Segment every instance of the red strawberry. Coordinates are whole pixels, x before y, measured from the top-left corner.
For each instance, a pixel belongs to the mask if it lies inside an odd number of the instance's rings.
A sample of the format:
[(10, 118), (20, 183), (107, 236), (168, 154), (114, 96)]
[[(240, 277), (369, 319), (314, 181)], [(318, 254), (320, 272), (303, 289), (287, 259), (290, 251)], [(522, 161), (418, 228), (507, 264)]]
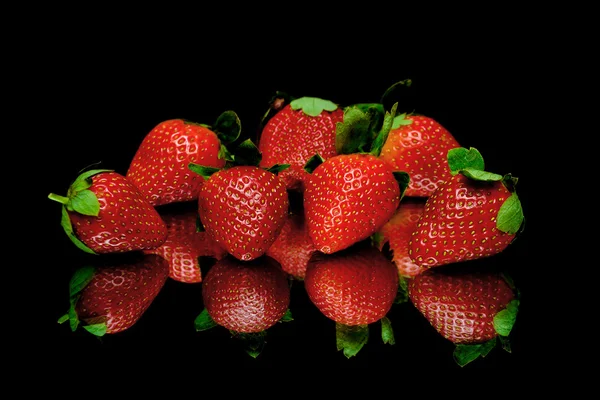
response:
[[(345, 249), (377, 232), (394, 214), (399, 204), (406, 184), (407, 173), (393, 171), (388, 163), (379, 158), (379, 153), (391, 126), (397, 103), (390, 113), (386, 113), (380, 130), (377, 134), (373, 128), (377, 123), (371, 110), (364, 112), (358, 106), (347, 108), (344, 115), (344, 122), (338, 125), (337, 146), (341, 153), (325, 160), (317, 155), (309, 160), (305, 167), (307, 171), (315, 167), (305, 182), (305, 190), (303, 194), (303, 204), (309, 235), (317, 250), (329, 254)], [(369, 153), (362, 151), (368, 146), (372, 149)]]
[(236, 115), (231, 112), (221, 114), (214, 128), (180, 119), (166, 120), (155, 126), (144, 138), (132, 160), (126, 175), (141, 191), (153, 206), (157, 206), (170, 203), (197, 200), (199, 189), (203, 182), (202, 178), (188, 169), (188, 163), (194, 163), (219, 168), (225, 165), (225, 159), (220, 157), (223, 136), (219, 131), (227, 120), (231, 126), (238, 128), (239, 122)]
[(280, 321), (288, 321), (292, 319), (288, 309), (290, 302), (290, 288), (287, 274), (282, 269), (278, 262), (266, 255), (250, 261), (242, 261), (230, 256), (226, 256), (217, 262), (208, 272), (202, 284), (202, 296), (204, 308), (195, 321), (196, 330), (201, 331), (217, 326), (225, 327), (244, 345), (247, 353), (254, 357), (259, 355), (265, 343), (266, 331)]
[(344, 354), (348, 357), (354, 356), (366, 342), (368, 338), (368, 324), (382, 320), (386, 342), (393, 343), (393, 333), (386, 317), (394, 302), (398, 289), (399, 277), (395, 265), (375, 248), (363, 242), (335, 254), (315, 253), (309, 262), (304, 281), (305, 288), (312, 303), (328, 318), (336, 322), (338, 350), (344, 349)]
[(280, 233), (287, 217), (289, 205), (288, 195), (284, 183), (275, 173), (253, 165), (236, 165), (231, 167), (215, 171), (202, 186), (198, 199), (200, 219), (207, 233), (230, 254), (240, 260), (248, 261), (264, 255)]
[(287, 275), (275, 260), (266, 256), (250, 261), (240, 261), (233, 257), (227, 256), (217, 262), (208, 272), (202, 285), (202, 296), (205, 308), (215, 323), (235, 332), (249, 333), (262, 331), (269, 328), (279, 321), (285, 314), (288, 308), (290, 300), (290, 289)]
[(304, 279), (305, 274), (309, 259), (316, 250), (308, 232), (304, 215), (301, 211), (300, 213), (290, 213), (280, 233), (274, 242), (267, 251), (266, 254), (279, 262), (283, 270), (295, 278), (300, 280)]
[(304, 196), (304, 207), (309, 234), (317, 250), (329, 254), (339, 251), (367, 238), (380, 229), (394, 214), (400, 202), (401, 194), (400, 188), (391, 168), (375, 155), (364, 153), (360, 154), (345, 154), (332, 157), (326, 160), (315, 169), (306, 181)]
[(486, 257), (502, 252), (513, 240), (520, 229), (524, 219), (521, 204), (515, 190), (517, 179), (509, 175), (501, 175), (485, 172), (483, 159), (476, 149), (457, 148), (448, 152), (448, 162), (453, 175), (447, 180), (439, 185), (437, 190), (427, 199), (424, 211), (418, 222), (411, 239), (409, 253), (413, 262), (422, 267), (428, 268)]
[(317, 153), (325, 159), (336, 155), (336, 123), (343, 121), (343, 110), (330, 101), (312, 97), (302, 97), (293, 101), (278, 111), (265, 125), (261, 133), (258, 145), (259, 150), (262, 154), (262, 159), (259, 166), (267, 168), (277, 164), (289, 164), (291, 167), (280, 173), (280, 177), (284, 180), (287, 189), (303, 191), (303, 183), (307, 176), (307, 172), (303, 168), (306, 162)]
[(94, 254), (117, 253), (156, 248), (165, 242), (167, 235), (166, 225), (154, 207), (150, 205), (136, 186), (124, 176), (111, 170), (90, 170), (78, 176), (69, 189), (66, 197), (50, 193), (49, 198), (63, 204), (61, 223), (66, 233), (76, 246), (85, 251)]
[(382, 228), (379, 233), (382, 237), (378, 244), (381, 251), (385, 243), (389, 243), (389, 248), (392, 253), (392, 260), (397, 267), (400, 276), (409, 277), (413, 277), (427, 269), (420, 267), (412, 261), (409, 255), (409, 245), (412, 234), (424, 209), (425, 201), (417, 198), (404, 198), (395, 214)]
[(408, 115), (403, 114), (394, 118), (394, 124), (381, 151), (380, 157), (391, 165), (393, 169), (407, 172), (411, 178), (404, 196), (417, 197), (429, 197), (437, 187), (451, 176), (446, 160), (448, 149), (461, 147), (452, 134), (433, 118), (420, 115)]
[(145, 250), (146, 253), (160, 255), (168, 261), (170, 269), (169, 274), (170, 278), (185, 283), (197, 283), (202, 281), (199, 257), (212, 257), (218, 260), (225, 256), (226, 251), (220, 246), (204, 231), (198, 230), (198, 219), (197, 202), (193, 202), (194, 207), (161, 212), (161, 216), (166, 223), (168, 232), (166, 241), (156, 249)]
[(71, 328), (74, 332), (81, 321), (85, 322), (84, 328), (90, 332), (99, 336), (121, 332), (133, 326), (142, 316), (154, 300), (163, 287), (168, 277), (169, 269), (167, 261), (156, 255), (142, 255), (138, 253), (132, 258), (114, 260), (97, 268), (91, 267), (84, 267), (78, 270), (73, 276), (70, 283), (70, 298), (71, 306), (69, 312), (58, 320), (61, 323), (69, 319)]
[(510, 352), (508, 337), (515, 321), (519, 303), (516, 290), (512, 284), (506, 281), (504, 276), (496, 272), (482, 271), (473, 272), (449, 273), (446, 268), (427, 271), (409, 280), (407, 287), (409, 298), (414, 305), (443, 337), (457, 345), (454, 356), (457, 363), (463, 366), (480, 356), (485, 356), (495, 346), (497, 338), (501, 340), (506, 350)]

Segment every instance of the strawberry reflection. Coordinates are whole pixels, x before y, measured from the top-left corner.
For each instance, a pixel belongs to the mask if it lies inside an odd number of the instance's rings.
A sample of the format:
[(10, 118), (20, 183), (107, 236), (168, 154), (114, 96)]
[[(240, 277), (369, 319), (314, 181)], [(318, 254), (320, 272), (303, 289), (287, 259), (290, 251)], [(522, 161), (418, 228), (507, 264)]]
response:
[(386, 315), (391, 308), (398, 292), (399, 277), (395, 265), (381, 252), (370, 244), (370, 241), (362, 241), (342, 251), (331, 254), (316, 253), (312, 256), (307, 268), (304, 282), (306, 291), (313, 304), (328, 318), (335, 321), (337, 346), (349, 358), (356, 355), (367, 342), (369, 337), (368, 325), (380, 321), (382, 325), (382, 338), (385, 343), (394, 344), (394, 337), (391, 324)]
[(145, 255), (141, 253), (136, 253), (125, 256), (107, 256), (98, 262), (98, 266), (86, 266), (79, 269), (73, 274), (70, 283), (70, 307), (67, 313), (58, 320), (59, 324), (68, 321), (73, 332), (80, 326), (94, 335), (99, 336), (121, 332), (130, 328), (138, 321), (149, 307), (163, 287), (168, 277), (169, 269), (167, 261), (156, 255)]
[(288, 277), (276, 260), (265, 255), (251, 261), (242, 261), (228, 254), (216, 263), (208, 272), (202, 284), (202, 296), (204, 308), (195, 321), (196, 330), (201, 331), (218, 326), (226, 328), (237, 338), (241, 340), (247, 353), (253, 357), (257, 357), (262, 350), (267, 329), (273, 327), (277, 322), (291, 320), (291, 315), (288, 309), (290, 301), (290, 289)]
[(175, 207), (166, 207), (160, 210), (160, 214), (167, 226), (167, 239), (161, 246), (154, 249), (146, 250), (146, 254), (157, 254), (169, 262), (169, 277), (175, 280), (186, 283), (198, 283), (202, 281), (202, 275), (199, 257), (212, 257), (220, 260), (227, 252), (213, 240), (205, 231), (201, 230), (198, 219), (197, 206), (196, 202), (179, 204)]

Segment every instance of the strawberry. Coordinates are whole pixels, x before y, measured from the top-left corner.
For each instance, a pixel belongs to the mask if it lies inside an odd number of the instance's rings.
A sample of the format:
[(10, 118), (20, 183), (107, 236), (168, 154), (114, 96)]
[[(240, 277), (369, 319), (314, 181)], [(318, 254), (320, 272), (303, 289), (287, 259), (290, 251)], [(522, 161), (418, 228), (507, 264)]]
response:
[(393, 332), (386, 316), (393, 304), (398, 290), (399, 278), (395, 265), (367, 241), (359, 243), (335, 254), (326, 254), (318, 252), (313, 255), (307, 266), (304, 283), (309, 299), (326, 317), (336, 322), (338, 350), (342, 349), (348, 358), (355, 355), (368, 340), (368, 325), (382, 320), (384, 341), (393, 343)]
[(259, 167), (269, 168), (276, 164), (290, 164), (289, 168), (281, 172), (280, 176), (286, 184), (287, 189), (292, 190), (303, 191), (304, 181), (308, 174), (303, 168), (306, 162), (317, 153), (325, 159), (336, 155), (336, 123), (343, 121), (343, 111), (334, 103), (330, 101), (312, 97), (302, 97), (292, 101), (281, 109), (267, 121), (262, 130), (258, 144), (259, 151), (263, 154)]
[[(371, 152), (352, 151), (362, 146), (340, 146), (345, 152), (324, 160), (320, 158), (321, 163), (315, 168), (306, 180), (303, 203), (307, 222), (308, 232), (317, 250), (329, 254), (345, 249), (377, 232), (395, 213), (402, 196), (401, 180), (406, 178), (406, 174), (396, 175), (388, 163), (378, 157), (385, 136), (389, 131), (395, 107), (392, 114), (386, 113), (384, 125), (377, 138), (373, 143)], [(358, 109), (350, 109), (345, 116), (351, 115), (347, 122), (366, 128), (369, 121), (367, 115)], [(315, 159), (307, 161), (307, 170), (311, 167)], [(340, 130), (352, 130), (341, 125)], [(343, 137), (353, 137), (344, 131)], [(366, 122), (357, 124), (361, 117)]]
[(209, 269), (202, 284), (202, 296), (204, 308), (195, 321), (196, 330), (201, 331), (217, 326), (224, 327), (233, 333), (235, 338), (242, 340), (248, 353), (255, 358), (260, 352), (264, 344), (264, 338), (266, 331), (280, 321), (286, 321), (292, 319), (288, 309), (290, 302), (290, 288), (287, 274), (282, 269), (278, 262), (266, 255), (250, 261), (242, 261), (230, 256), (225, 256)]
[(167, 225), (167, 239), (162, 245), (154, 249), (144, 250), (148, 254), (156, 254), (161, 256), (169, 262), (169, 277), (175, 280), (186, 283), (198, 283), (202, 281), (199, 257), (211, 257), (218, 260), (228, 253), (220, 246), (205, 232), (198, 228), (198, 219), (197, 202), (191, 202), (195, 207), (181, 207), (176, 210), (163, 211), (159, 213)]
[(148, 202), (136, 186), (124, 176), (111, 170), (89, 170), (79, 175), (69, 188), (66, 197), (50, 193), (49, 198), (63, 204), (61, 224), (68, 236), (78, 248), (89, 253), (95, 254), (118, 253), (155, 248), (163, 244), (167, 236), (166, 225), (155, 208)]
[(407, 172), (411, 178), (404, 196), (415, 197), (429, 197), (437, 187), (451, 176), (446, 160), (448, 150), (461, 146), (451, 133), (437, 121), (430, 117), (422, 115), (410, 115), (402, 114), (395, 117), (393, 126), (381, 151), (380, 158), (389, 163), (393, 169)]
[(499, 339), (505, 350), (510, 351), (509, 335), (515, 322), (519, 306), (518, 293), (513, 284), (505, 275), (494, 271), (472, 271), (450, 272), (447, 267), (433, 270), (429, 270), (409, 280), (407, 286), (408, 295), (411, 302), (436, 330), (441, 336), (455, 344), (454, 358), (459, 365), (463, 366), (480, 356), (486, 356)]
[(524, 219), (522, 207), (515, 190), (517, 179), (509, 174), (504, 176), (484, 171), (484, 161), (477, 149), (456, 148), (448, 152), (448, 163), (453, 176), (439, 185), (437, 190), (427, 199), (423, 213), (419, 220), (410, 240), (409, 254), (413, 262), (422, 267), (429, 268), (447, 264), (477, 259), (494, 255), (504, 251), (520, 232)]
[(265, 254), (279, 261), (283, 270), (295, 278), (300, 280), (304, 279), (305, 274), (309, 259), (316, 250), (307, 230), (306, 220), (303, 212), (298, 212), (289, 214), (283, 227), (280, 233)]
[(124, 331), (130, 328), (141, 318), (163, 287), (168, 277), (169, 269), (167, 261), (156, 255), (145, 255), (138, 253), (129, 258), (115, 260), (110, 258), (105, 263), (98, 267), (84, 267), (76, 271), (70, 282), (70, 308), (67, 314), (59, 318), (58, 322), (62, 323), (69, 320), (72, 331), (76, 330), (80, 323), (84, 322), (83, 328), (95, 335), (113, 334)]
[(144, 138), (132, 159), (126, 175), (140, 190), (151, 205), (156, 206), (177, 202), (183, 202), (197, 199), (200, 187), (203, 183), (203, 179), (188, 169), (188, 163), (197, 163), (207, 166), (222, 168), (226, 162), (223, 156), (223, 145), (236, 139), (239, 134), (239, 120), (234, 112), (225, 112), (217, 120), (213, 127), (180, 119), (165, 120), (154, 127)]
[[(280, 233), (288, 214), (289, 200), (285, 185), (277, 174), (281, 166), (273, 166), (273, 169), (267, 170), (255, 165), (246, 165), (234, 164), (223, 169), (217, 169), (191, 163), (188, 167), (206, 179), (199, 193), (198, 210), (202, 226), (214, 241), (239, 260), (248, 261), (264, 255)], [(256, 146), (248, 139), (240, 145), (247, 153), (251, 153), (252, 157), (259, 156)], [(239, 163), (242, 158), (239, 154), (234, 156)], [(259, 158), (251, 162), (258, 164)]]
[(378, 233), (380, 237), (377, 244), (380, 251), (383, 250), (383, 246), (387, 243), (392, 254), (392, 260), (398, 268), (399, 275), (405, 277), (413, 277), (427, 269), (420, 267), (412, 261), (409, 255), (409, 245), (412, 234), (424, 209), (425, 201), (419, 198), (407, 198), (405, 197), (394, 215), (381, 229)]

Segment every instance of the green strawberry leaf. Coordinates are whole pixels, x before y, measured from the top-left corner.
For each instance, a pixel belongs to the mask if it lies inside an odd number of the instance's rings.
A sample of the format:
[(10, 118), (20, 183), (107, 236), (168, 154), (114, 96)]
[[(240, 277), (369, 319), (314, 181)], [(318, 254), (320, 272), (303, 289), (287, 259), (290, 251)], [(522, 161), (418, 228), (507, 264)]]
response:
[(366, 113), (359, 109), (354, 107), (349, 107), (344, 113), (343, 121), (336, 123), (336, 150), (337, 154), (350, 154), (362, 151), (362, 147), (370, 140), (371, 135), (370, 130), (371, 122), (370, 113)]
[(105, 169), (96, 169), (94, 170), (89, 170), (80, 174), (72, 184), (69, 190), (67, 197), (71, 198), (73, 194), (75, 194), (81, 190), (85, 190), (92, 186), (92, 182), (91, 177), (100, 173), (107, 172), (112, 172), (115, 170)]
[(315, 117), (320, 115), (323, 111), (327, 111), (331, 112), (336, 110), (338, 107), (338, 105), (328, 100), (312, 97), (302, 97), (292, 101), (290, 105), (293, 110), (303, 109), (301, 110), (306, 114)]
[(229, 110), (224, 112), (220, 114), (213, 126), (212, 129), (217, 135), (222, 144), (228, 144), (233, 142), (239, 138), (242, 129), (241, 126), (241, 122), (237, 114), (233, 111)]
[(237, 146), (234, 152), (234, 158), (237, 165), (243, 165), (258, 166), (262, 158), (262, 155), (259, 150), (256, 146), (251, 139), (246, 139)]
[(86, 189), (77, 192), (71, 197), (70, 202), (70, 209), (83, 215), (94, 216), (98, 216), (100, 209), (100, 204), (98, 200), (96, 195), (91, 191)]
[(371, 243), (374, 247), (380, 250), (381, 250), (387, 241), (385, 235), (384, 235), (379, 231), (374, 233), (370, 236)]
[(280, 322), (289, 322), (294, 320), (294, 319), (290, 310), (288, 309), (287, 309), (284, 315), (279, 321)]
[(235, 162), (235, 158), (233, 154), (231, 154), (229, 150), (225, 145), (221, 144), (219, 149), (218, 158), (221, 159), (225, 160), (227, 162), (231, 163)]
[(88, 253), (96, 255), (97, 253), (88, 247), (81, 241), (77, 238), (73, 230), (66, 206), (62, 206), (61, 226), (71, 241), (80, 249)]
[(194, 324), (196, 331), (204, 331), (212, 328), (216, 326), (217, 326), (217, 324), (210, 316), (206, 308), (202, 310), (202, 311), (196, 318), (194, 322)]
[(382, 337), (383, 343), (386, 344), (394, 345), (395, 344), (395, 340), (393, 328), (391, 322), (388, 317), (384, 317), (381, 319)]
[(507, 352), (510, 353), (512, 352), (511, 346), (511, 342), (509, 338), (510, 337), (502, 336), (498, 336), (498, 338), (501, 344), (502, 349)]
[(80, 293), (86, 285), (87, 286), (94, 276), (96, 269), (91, 266), (85, 266), (75, 271), (70, 280), (69, 287), (69, 298), (70, 306), (67, 313), (59, 318), (57, 322), (61, 324), (68, 320), (72, 331), (76, 330), (80, 322), (76, 310), (76, 305), (80, 297)]
[(266, 169), (268, 171), (276, 175), (280, 172), (290, 167), (290, 164), (275, 164), (270, 167)]
[(389, 133), (392, 129), (394, 118), (396, 114), (398, 103), (395, 103), (392, 107), (389, 113), (387, 111), (385, 114), (383, 123), (381, 129), (375, 137), (371, 145), (371, 149), (370, 153), (376, 156), (380, 155), (382, 148), (388, 137)]
[(493, 319), (493, 324), (495, 329), (498, 334), (505, 337), (509, 335), (515, 323), (519, 308), (520, 300), (512, 300), (507, 306), (507, 307), (496, 314)]
[(106, 334), (107, 329), (107, 325), (106, 322), (99, 322), (101, 323), (97, 323), (88, 325), (84, 325), (83, 328), (92, 334), (100, 337)]
[(400, 275), (399, 280), (398, 289), (394, 300), (394, 304), (398, 304), (407, 303), (409, 302), (408, 287), (408, 278), (402, 277)]
[(343, 350), (343, 354), (348, 358), (355, 356), (368, 341), (369, 333), (368, 325), (363, 325), (349, 326), (342, 324), (336, 322), (336, 343), (338, 351)]
[(459, 366), (463, 367), (476, 359), (481, 356), (484, 357), (493, 349), (496, 344), (496, 339), (493, 339), (486, 342), (478, 344), (458, 344), (455, 348), (453, 355), (455, 361)]
[(498, 212), (496, 226), (501, 231), (510, 234), (516, 234), (519, 230), (524, 220), (524, 216), (522, 206), (517, 194), (514, 191), (511, 196), (507, 198), (501, 206)]
[(239, 340), (243, 346), (246, 353), (252, 357), (256, 358), (260, 355), (263, 350), (266, 343), (266, 336), (267, 332), (264, 330), (260, 332), (250, 333), (242, 333), (238, 332), (230, 331), (235, 339)]
[(69, 314), (67, 314), (69, 313), (65, 314), (58, 318), (57, 323), (61, 324), (67, 321), (68, 319), (69, 321)]
[(458, 148), (450, 149), (447, 154), (448, 165), (452, 175), (456, 175), (461, 171), (465, 169), (470, 168), (483, 171), (485, 168), (484, 159), (478, 150), (472, 147), (468, 149), (459, 146)]
[(477, 169), (467, 168), (462, 170), (459, 172), (471, 179), (479, 181), (485, 181), (489, 182), (500, 181), (503, 179), (503, 176), (498, 174), (492, 173)]
[(315, 154), (315, 155), (308, 159), (304, 166), (304, 170), (310, 174), (321, 164), (326, 160), (319, 154)]
[(87, 286), (92, 279), (96, 271), (96, 268), (89, 266), (84, 266), (86, 267), (79, 268), (73, 275), (70, 281), (69, 286), (69, 293), (71, 298), (79, 294), (84, 287)]
[(369, 112), (369, 110), (375, 110), (379, 115), (383, 115), (385, 114), (385, 110), (383, 104), (377, 103), (357, 103), (352, 105), (351, 105), (344, 108), (344, 112), (345, 111), (351, 108), (355, 108), (365, 113)]
[(398, 129), (399, 127), (409, 125), (413, 123), (413, 120), (409, 119), (406, 118), (407, 114), (406, 113), (402, 113), (402, 114), (395, 116), (393, 120), (392, 129)]
[(388, 88), (386, 90), (383, 94), (380, 101), (383, 104), (385, 104), (387, 100), (386, 99), (392, 95), (394, 91), (400, 90), (398, 89), (404, 90), (412, 85), (412, 80), (410, 79), (404, 79), (406, 80), (399, 81), (395, 83)]
[(204, 178), (206, 180), (208, 180), (212, 175), (220, 170), (220, 168), (211, 167), (207, 166), (203, 166), (198, 164), (193, 163), (189, 163), (188, 168), (192, 171), (198, 174)]
[(394, 177), (398, 183), (400, 191), (400, 198), (402, 199), (404, 196), (405, 192), (409, 185), (410, 179), (410, 175), (407, 173), (403, 171), (394, 171), (393, 174)]
[(79, 297), (80, 296), (76, 296), (71, 298), (70, 302), (70, 306), (67, 314), (71, 330), (72, 332), (76, 331), (77, 327), (78, 327), (80, 322), (75, 306)]

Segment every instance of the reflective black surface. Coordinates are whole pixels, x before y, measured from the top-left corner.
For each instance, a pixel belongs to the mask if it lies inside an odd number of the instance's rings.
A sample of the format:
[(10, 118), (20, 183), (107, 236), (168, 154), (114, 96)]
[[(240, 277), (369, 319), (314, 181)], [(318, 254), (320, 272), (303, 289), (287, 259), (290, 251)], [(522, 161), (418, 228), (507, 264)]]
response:
[[(477, 147), (483, 156), (488, 170), (497, 173), (511, 173), (520, 178), (517, 190), (524, 208), (526, 226), (522, 235), (501, 254), (477, 262), (484, 268), (507, 270), (523, 294), (521, 308), (511, 336), (512, 354), (496, 348), (485, 358), (473, 362), (464, 369), (513, 368), (526, 365), (532, 350), (533, 311), (527, 298), (535, 283), (529, 274), (527, 219), (532, 188), (524, 149), (518, 143), (533, 132), (516, 121), (527, 109), (527, 99), (515, 88), (523, 78), (513, 74), (496, 75), (477, 65), (467, 65), (458, 72), (447, 72), (444, 67), (424, 69), (362, 63), (358, 71), (340, 68), (332, 60), (319, 60), (318, 67), (306, 61), (291, 69), (284, 64), (262, 62), (255, 70), (238, 65), (226, 72), (219, 64), (201, 63), (179, 68), (154, 66), (140, 59), (105, 65), (100, 73), (86, 65), (67, 64), (47, 83), (45, 100), (52, 100), (51, 92), (60, 92), (65, 100), (57, 107), (43, 141), (56, 147), (41, 183), (45, 191), (63, 194), (80, 170), (92, 165), (125, 173), (140, 141), (158, 123), (166, 119), (181, 118), (211, 125), (222, 111), (235, 110), (242, 122), (242, 136), (256, 139), (260, 121), (276, 91), (283, 91), (297, 97), (312, 96), (331, 100), (343, 106), (355, 103), (378, 102), (384, 91), (395, 82), (409, 78), (414, 81), (411, 89), (399, 97), (399, 111), (413, 111), (433, 117), (450, 131), (464, 147)], [(193, 321), (202, 310), (201, 285), (169, 281), (139, 322), (128, 331), (99, 340), (82, 330), (75, 332), (55, 321), (68, 309), (68, 283), (73, 272), (79, 267), (94, 263), (95, 257), (78, 250), (66, 237), (60, 225), (60, 204), (41, 198), (39, 204), (44, 216), (41, 226), (48, 241), (45, 258), (51, 266), (43, 270), (45, 302), (38, 323), (49, 333), (52, 352), (94, 358), (98, 363), (140, 364), (156, 357), (176, 364), (185, 359), (219, 366), (278, 367), (308, 363), (341, 368), (366, 367), (381, 363), (421, 368), (460, 369), (452, 359), (453, 344), (442, 338), (410, 304), (395, 305), (388, 315), (393, 325), (396, 341), (394, 346), (381, 343), (379, 325), (371, 326), (371, 339), (355, 358), (347, 359), (336, 349), (334, 323), (323, 316), (309, 301), (301, 282), (292, 284), (290, 309), (295, 320), (277, 325), (268, 331), (266, 348), (258, 358), (252, 359), (240, 348), (225, 329), (195, 332)], [(77, 79), (69, 73), (76, 69), (80, 72)]]

